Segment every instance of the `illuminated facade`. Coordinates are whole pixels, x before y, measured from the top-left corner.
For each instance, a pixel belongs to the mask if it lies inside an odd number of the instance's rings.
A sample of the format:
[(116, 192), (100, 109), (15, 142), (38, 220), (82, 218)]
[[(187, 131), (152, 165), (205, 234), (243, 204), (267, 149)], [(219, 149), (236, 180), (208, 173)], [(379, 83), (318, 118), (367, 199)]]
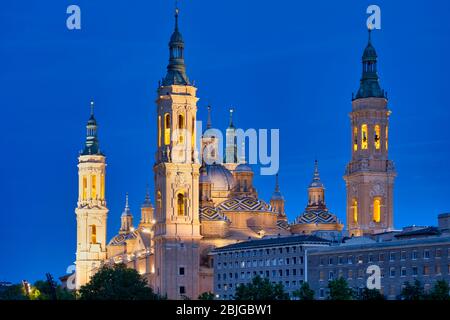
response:
[(388, 157), (388, 136), (390, 111), (387, 106), (388, 101), (386, 93), (380, 88), (377, 70), (377, 54), (372, 44), (369, 30), (369, 41), (362, 58), (363, 71), (359, 89), (352, 101), (352, 110), (350, 114), (351, 124), (351, 161), (347, 166), (344, 178), (346, 182), (347, 194), (347, 230), (350, 235), (359, 236), (365, 234), (384, 232), (393, 228), (393, 187), (396, 174), (394, 164)]

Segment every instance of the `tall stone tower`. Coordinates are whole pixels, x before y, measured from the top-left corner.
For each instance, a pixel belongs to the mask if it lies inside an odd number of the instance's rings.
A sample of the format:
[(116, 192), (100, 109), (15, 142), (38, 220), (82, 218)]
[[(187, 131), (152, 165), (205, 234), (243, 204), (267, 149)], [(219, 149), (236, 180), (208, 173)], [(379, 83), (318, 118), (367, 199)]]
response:
[(276, 175), (276, 180), (275, 189), (270, 200), (270, 204), (274, 212), (278, 213), (278, 219), (286, 220), (287, 222), (287, 219), (285, 211), (285, 201), (283, 196), (280, 190), (279, 186), (278, 173)]
[(362, 76), (359, 90), (352, 100), (352, 110), (350, 114), (351, 124), (351, 160), (347, 166), (344, 178), (346, 182), (347, 194), (347, 229), (350, 235), (361, 235), (382, 232), (393, 228), (393, 185), (396, 174), (393, 162), (388, 159), (388, 139), (390, 111), (387, 106), (388, 101), (386, 93), (381, 89), (377, 72), (377, 55), (371, 41), (371, 32), (369, 29), (369, 40), (362, 57)]
[(154, 166), (156, 202), (155, 215), (155, 282), (154, 287), (156, 292), (165, 295), (170, 299), (180, 299), (185, 296), (195, 299), (199, 296), (199, 240), (201, 240), (199, 214), (199, 168), (198, 153), (196, 149), (195, 129), (197, 106), (196, 88), (191, 84), (187, 76), (184, 61), (184, 42), (178, 27), (178, 8), (175, 14), (175, 28), (169, 43), (170, 59), (166, 75), (158, 89), (157, 108), (157, 144), (156, 161)]
[(104, 154), (100, 151), (97, 133), (97, 123), (93, 113), (94, 103), (91, 101), (91, 114), (87, 124), (87, 135), (84, 149), (80, 154), (78, 160), (79, 191), (77, 207), (75, 211), (77, 222), (77, 240), (76, 263), (76, 288), (78, 289), (89, 281), (93, 270), (99, 267), (102, 261), (106, 259), (106, 238), (107, 216), (108, 211), (105, 198), (105, 188), (106, 164)]

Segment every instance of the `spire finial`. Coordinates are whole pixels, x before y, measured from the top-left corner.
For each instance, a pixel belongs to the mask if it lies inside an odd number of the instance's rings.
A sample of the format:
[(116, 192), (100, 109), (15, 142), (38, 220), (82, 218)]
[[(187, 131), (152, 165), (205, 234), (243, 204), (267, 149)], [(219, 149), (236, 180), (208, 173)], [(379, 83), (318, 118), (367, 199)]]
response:
[(233, 115), (234, 109), (232, 106), (229, 111), (230, 115), (229, 127), (231, 128), (234, 127), (233, 122)]
[(318, 181), (319, 180), (320, 180), (318, 165), (318, 161), (319, 160), (315, 159), (314, 175), (314, 180)]
[(95, 104), (93, 99), (91, 99), (90, 104), (91, 116), (95, 115), (94, 114), (94, 108)]
[(276, 179), (275, 192), (279, 192), (279, 177), (277, 172), (276, 177)]
[(126, 201), (125, 208), (128, 209), (129, 209), (129, 195), (127, 191), (126, 194)]
[(179, 11), (178, 4), (178, 0), (176, 0), (175, 3), (175, 30), (178, 30), (178, 21)]
[(371, 34), (372, 30), (369, 26), (368, 28), (368, 43), (371, 44)]
[(207, 108), (208, 112), (207, 124), (206, 128), (209, 129), (212, 127), (211, 116), (211, 107), (209, 104)]

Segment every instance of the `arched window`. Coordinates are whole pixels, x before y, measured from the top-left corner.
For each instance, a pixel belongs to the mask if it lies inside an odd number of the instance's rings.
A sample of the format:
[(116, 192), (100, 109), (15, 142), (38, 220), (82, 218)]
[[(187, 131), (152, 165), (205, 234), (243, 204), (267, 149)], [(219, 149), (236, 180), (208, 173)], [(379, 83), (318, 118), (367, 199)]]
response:
[(375, 198), (373, 204), (373, 221), (377, 223), (380, 222), (381, 218), (381, 199), (379, 198)]
[(157, 192), (156, 201), (156, 205), (157, 215), (159, 216), (161, 215), (162, 201), (162, 196), (160, 191)]
[(185, 197), (183, 193), (178, 193), (177, 198), (177, 215), (180, 216), (184, 216), (186, 213), (186, 208)]
[(96, 177), (95, 175), (91, 175), (91, 197), (92, 199), (96, 199), (97, 197), (97, 190)]
[(363, 150), (368, 149), (368, 131), (367, 124), (363, 124), (361, 127), (361, 149)]
[(374, 145), (376, 150), (379, 150), (381, 146), (380, 137), (380, 127), (379, 125), (375, 125), (374, 129), (375, 133), (374, 134)]
[(82, 200), (86, 200), (87, 198), (87, 177), (85, 176), (83, 176), (82, 181)]
[(358, 128), (355, 126), (353, 130), (353, 150), (356, 152), (358, 149)]
[(103, 173), (101, 176), (101, 199), (103, 200), (105, 197), (105, 176)]
[(170, 114), (166, 113), (164, 116), (164, 123), (165, 127), (164, 132), (164, 143), (165, 145), (169, 145), (170, 144), (171, 136), (170, 126), (171, 124), (171, 119)]
[(195, 125), (195, 117), (192, 117), (191, 130), (191, 146), (193, 151), (195, 148), (195, 128), (196, 130)]
[(93, 244), (97, 243), (96, 234), (96, 225), (91, 225), (91, 244)]
[(388, 126), (386, 126), (385, 133), (385, 146), (387, 152), (388, 150)]
[(161, 128), (161, 117), (159, 114), (158, 119), (158, 147), (161, 147), (161, 135), (162, 137)]
[(179, 144), (183, 144), (184, 143), (185, 127), (185, 120), (183, 115), (181, 114), (179, 115), (178, 116), (178, 142)]
[(358, 222), (358, 203), (356, 199), (353, 199), (352, 205), (353, 215), (353, 222), (356, 223)]

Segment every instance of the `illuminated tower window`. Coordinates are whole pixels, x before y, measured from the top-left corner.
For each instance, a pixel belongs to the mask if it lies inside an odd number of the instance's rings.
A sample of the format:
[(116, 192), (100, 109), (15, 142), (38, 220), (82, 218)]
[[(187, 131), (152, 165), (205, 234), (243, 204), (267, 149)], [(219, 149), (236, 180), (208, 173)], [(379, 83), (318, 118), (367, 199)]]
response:
[(353, 213), (353, 222), (356, 223), (358, 222), (358, 203), (356, 199), (353, 199), (352, 207)]
[(170, 125), (171, 121), (170, 116), (170, 114), (166, 113), (164, 117), (165, 128), (164, 133), (164, 141), (165, 145), (169, 145), (170, 143), (171, 138)]
[(103, 173), (101, 176), (101, 199), (104, 199), (105, 197), (105, 176)]
[(375, 149), (379, 150), (381, 146), (380, 139), (380, 127), (379, 125), (375, 125), (374, 131), (375, 129), (374, 139), (374, 143)]
[(91, 244), (93, 244), (97, 243), (96, 234), (96, 225), (92, 225), (91, 228)]
[(180, 114), (178, 117), (178, 130), (179, 128), (178, 137), (178, 143), (180, 144), (184, 143), (184, 133), (185, 125), (184, 116)]
[(373, 221), (379, 223), (381, 219), (381, 199), (379, 198), (375, 198), (373, 204)]
[(368, 131), (367, 124), (363, 124), (361, 127), (361, 149), (366, 150), (364, 149), (368, 149)]
[(186, 208), (185, 197), (183, 193), (178, 193), (177, 198), (177, 212), (178, 216), (184, 216), (186, 212)]
[(85, 200), (87, 199), (87, 177), (83, 176), (82, 181), (83, 179), (82, 192), (82, 199)]
[(195, 147), (195, 117), (192, 117), (191, 132), (191, 145), (193, 151)]
[(356, 152), (358, 149), (358, 128), (355, 126), (353, 130), (353, 150)]
[(91, 175), (91, 197), (92, 199), (96, 199), (97, 197), (97, 190), (96, 177), (95, 175)]
[(388, 150), (388, 126), (386, 126), (385, 135), (385, 142), (386, 146), (385, 147), (387, 152)]
[(162, 200), (161, 192), (159, 191), (158, 190), (156, 200), (156, 204), (157, 216), (161, 216)]
[(158, 119), (158, 147), (161, 147), (161, 117), (159, 114)]

